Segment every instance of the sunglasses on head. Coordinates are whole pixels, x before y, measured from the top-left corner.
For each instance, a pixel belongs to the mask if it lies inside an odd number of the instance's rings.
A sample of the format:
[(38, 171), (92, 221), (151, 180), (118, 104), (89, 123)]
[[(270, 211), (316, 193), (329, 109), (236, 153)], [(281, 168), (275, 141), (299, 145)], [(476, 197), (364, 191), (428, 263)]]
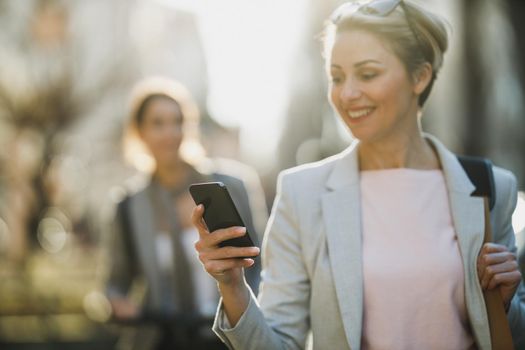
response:
[(345, 17), (354, 13), (359, 12), (368, 15), (383, 17), (388, 15), (403, 1), (399, 0), (377, 0), (365, 3), (356, 1), (350, 2), (345, 3), (341, 5), (334, 11), (330, 17), (330, 21), (335, 24), (337, 24), (341, 18)]
[(399, 4), (402, 7), (409, 27), (416, 40), (421, 51), (423, 52), (421, 42), (411, 18), (411, 17), (403, 0), (374, 0), (366, 3), (355, 1), (351, 2), (347, 2), (339, 6), (332, 14), (329, 19), (336, 26), (341, 19), (357, 12), (367, 15), (381, 17), (385, 17), (392, 13)]

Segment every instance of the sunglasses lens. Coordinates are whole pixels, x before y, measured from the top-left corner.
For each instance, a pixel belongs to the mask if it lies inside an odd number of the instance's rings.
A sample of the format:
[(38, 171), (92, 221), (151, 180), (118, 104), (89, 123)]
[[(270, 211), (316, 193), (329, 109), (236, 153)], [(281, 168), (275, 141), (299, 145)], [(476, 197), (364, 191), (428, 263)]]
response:
[(392, 12), (396, 7), (400, 4), (401, 0), (376, 0), (368, 3), (363, 4), (359, 2), (349, 2), (345, 3), (340, 6), (334, 11), (330, 17), (331, 22), (336, 23), (343, 17), (347, 16), (357, 11), (359, 11), (364, 14), (378, 16), (385, 16)]
[(377, 0), (369, 3), (364, 6), (361, 10), (363, 13), (372, 15), (381, 16), (386, 16), (392, 12), (399, 4), (402, 0)]

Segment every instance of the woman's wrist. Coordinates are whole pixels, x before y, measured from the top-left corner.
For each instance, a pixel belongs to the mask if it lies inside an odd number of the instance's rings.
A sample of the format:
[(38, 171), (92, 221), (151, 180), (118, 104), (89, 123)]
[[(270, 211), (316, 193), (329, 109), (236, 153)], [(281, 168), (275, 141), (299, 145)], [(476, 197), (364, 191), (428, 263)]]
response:
[(222, 297), (223, 309), (229, 322), (232, 327), (236, 327), (235, 326), (248, 307), (250, 299), (250, 292), (249, 287), (244, 281), (240, 284), (231, 284), (219, 283), (218, 285), (220, 293)]
[(218, 288), (223, 298), (227, 295), (231, 295), (233, 297), (242, 297), (248, 294), (248, 287), (243, 278), (240, 281), (218, 282)]

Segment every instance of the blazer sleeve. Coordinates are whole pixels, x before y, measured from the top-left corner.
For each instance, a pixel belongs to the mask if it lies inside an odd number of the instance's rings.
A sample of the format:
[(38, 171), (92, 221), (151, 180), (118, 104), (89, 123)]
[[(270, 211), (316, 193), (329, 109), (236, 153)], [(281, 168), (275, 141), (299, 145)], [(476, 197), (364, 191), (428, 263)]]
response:
[(308, 274), (302, 258), (302, 254), (300, 229), (294, 203), (296, 199), (294, 195), (292, 178), (281, 174), (278, 181), (277, 194), (263, 242), (262, 256), (263, 262), (262, 281), (258, 303), (252, 293), (248, 308), (234, 328), (229, 329), (220, 303), (214, 326), (214, 330), (225, 343), (232, 349), (304, 349), (309, 328), (309, 310), (310, 284)]
[(127, 212), (130, 199), (131, 198), (127, 197), (117, 205), (116, 213), (111, 226), (109, 248), (109, 275), (106, 284), (106, 293), (109, 298), (123, 297), (126, 296), (136, 274), (136, 262), (133, 256), (134, 249), (132, 239), (132, 234)]
[[(496, 184), (496, 205), (493, 211), (492, 227), (494, 235), (494, 242), (500, 244), (506, 245), (510, 251), (516, 254), (517, 250), (515, 242), (515, 235), (512, 223), (512, 215), (515, 209), (517, 201), (517, 188), (516, 179), (511, 172), (498, 168), (494, 168)], [(514, 343), (516, 349), (525, 349), (525, 288), (522, 280), (513, 298), (507, 315), (511, 329)]]

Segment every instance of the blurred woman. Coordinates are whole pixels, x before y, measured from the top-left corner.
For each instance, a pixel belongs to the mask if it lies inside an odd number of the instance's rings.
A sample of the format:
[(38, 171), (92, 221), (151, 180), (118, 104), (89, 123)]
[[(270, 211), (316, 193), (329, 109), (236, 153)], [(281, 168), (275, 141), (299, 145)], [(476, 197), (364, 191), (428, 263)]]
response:
[[(215, 283), (201, 268), (192, 245), (198, 238), (197, 231), (190, 225), (191, 210), (194, 205), (187, 188), (191, 183), (209, 181), (223, 181), (229, 188), (232, 195), (241, 209), (241, 214), (249, 225), (264, 222), (265, 206), (261, 201), (263, 197), (256, 176), (245, 167), (235, 163), (235, 176), (230, 165), (227, 174), (219, 162), (204, 158), (198, 139), (198, 110), (187, 90), (177, 82), (158, 77), (147, 79), (138, 83), (132, 95), (132, 105), (129, 123), (127, 127), (125, 149), (127, 156), (137, 161), (138, 167), (145, 169), (149, 167), (151, 174), (146, 184), (129, 192), (117, 207), (111, 250), (111, 265), (107, 291), (115, 319), (119, 321), (137, 322), (143, 325), (154, 325), (153, 340), (157, 349), (212, 349), (224, 347), (211, 332), (211, 323), (218, 299)], [(134, 332), (131, 342), (135, 348), (145, 349), (148, 331), (142, 326), (143, 332)], [(259, 272), (257, 266), (247, 273), (247, 283), (257, 288)], [(143, 291), (138, 298), (132, 297), (141, 281)]]
[(239, 349), (413, 349), (491, 349), (491, 339), (482, 290), (496, 288), (500, 293), (517, 343), (524, 335), (525, 311), (519, 297), (525, 298), (516, 261), (511, 215), (516, 202), (516, 180), (510, 172), (494, 167), (496, 202), (491, 216), (495, 242), (483, 245), (484, 200), (471, 196), (474, 187), (456, 157), (436, 138), (422, 132), (420, 120), (422, 109), (442, 64), (448, 42), (444, 20), (407, 0), (376, 0), (364, 3), (345, 3), (333, 13), (326, 29), (325, 43), (330, 102), (356, 140), (348, 149), (328, 159), (289, 170), (280, 175), (276, 199), (265, 235), (261, 291), (258, 302), (242, 279), (242, 267), (250, 266), (259, 248), (226, 249), (217, 247), (220, 241), (244, 234), (241, 228), (224, 229), (209, 235), (202, 221), (203, 206), (194, 208), (193, 220), (201, 235), (196, 247), (206, 270), (217, 280), (222, 297), (214, 329), (229, 347)]

